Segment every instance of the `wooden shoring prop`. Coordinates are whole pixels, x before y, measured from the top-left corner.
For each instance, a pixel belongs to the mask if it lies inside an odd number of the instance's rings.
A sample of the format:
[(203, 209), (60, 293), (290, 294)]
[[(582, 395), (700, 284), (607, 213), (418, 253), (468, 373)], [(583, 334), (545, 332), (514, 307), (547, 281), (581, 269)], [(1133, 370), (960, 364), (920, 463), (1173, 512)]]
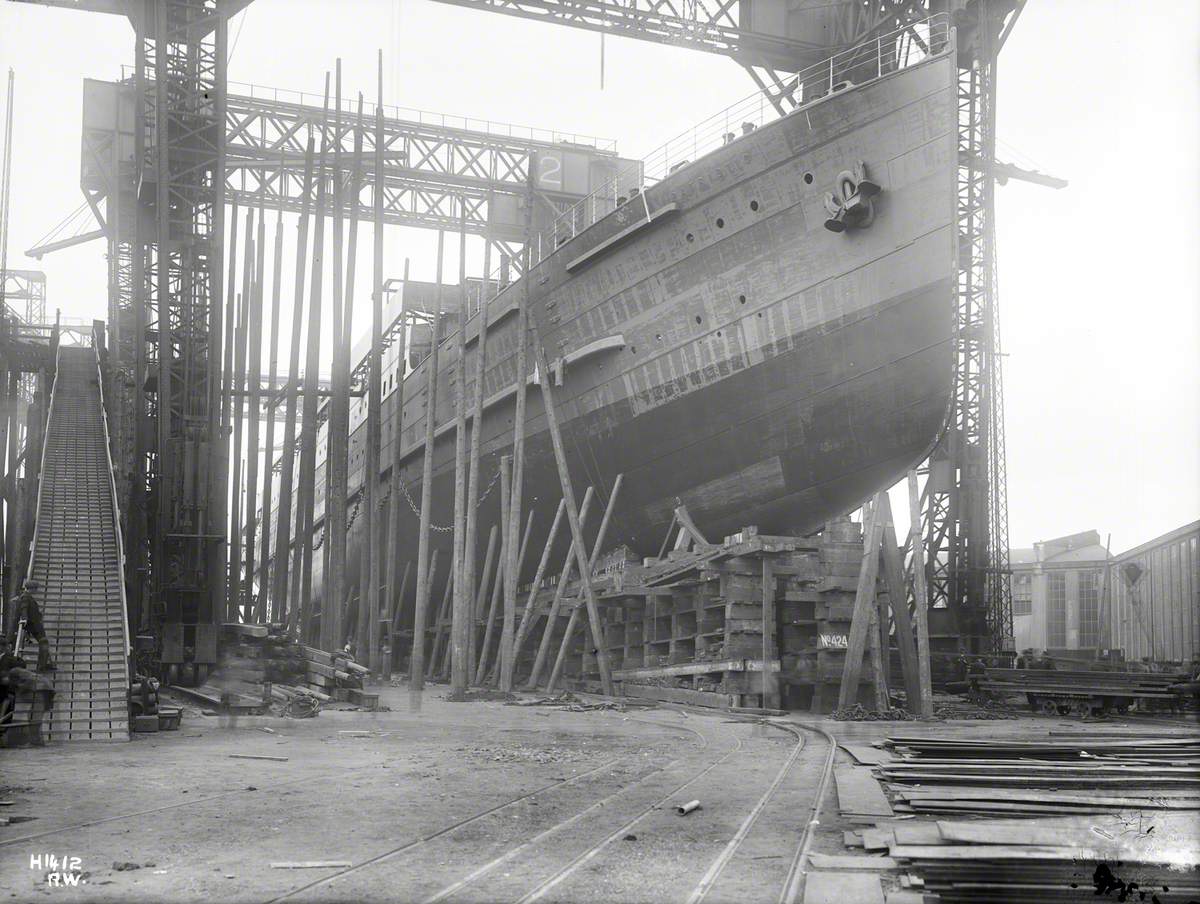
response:
[(310, 297), (302, 420), (305, 427), (301, 435), (300, 471), (297, 498), (299, 527), (296, 545), (293, 551), (292, 566), (299, 576), (299, 598), (294, 606), (298, 609), (298, 636), (307, 643), (311, 638), (312, 576), (315, 487), (316, 430), (320, 354), (323, 286), (324, 225), (327, 187), (327, 180), (325, 176), (328, 138), (326, 132), (330, 74), (326, 73), (325, 100), (320, 127), (322, 144), (317, 171), (320, 177), (318, 183), (309, 293)]
[[(565, 449), (556, 411), (552, 385), (553, 381), (540, 340), (536, 323), (530, 320), (531, 339), (540, 381), (546, 416), (563, 495), (567, 503), (567, 514), (572, 534), (593, 641), (597, 649), (597, 659), (603, 693), (608, 696), (613, 696), (613, 687), (607, 652), (604, 645), (603, 628), (592, 584), (584, 536), (566, 458)], [(524, 345), (525, 336), (519, 338), (519, 345)], [(526, 280), (532, 275), (526, 270)]]
[[(912, 622), (908, 602), (907, 583), (904, 575), (903, 560), (898, 544), (889, 494), (885, 491), (881, 495), (880, 514), (883, 520), (882, 543), (882, 553), (883, 567), (905, 687), (908, 712), (918, 715), (920, 708), (920, 685), (918, 661)], [(883, 624), (884, 651), (886, 656), (888, 632), (886, 618)]]
[[(464, 544), (463, 585), (470, 607), (467, 617), (466, 641), (467, 645), (466, 656), (468, 680), (471, 666), (477, 661), (476, 642), (476, 626), (478, 618), (478, 607), (475, 603), (476, 595), (476, 555), (479, 507), (481, 503), (479, 496), (479, 470), (482, 441), (482, 430), (487, 338), (488, 339), (491, 244), (491, 234), (485, 231), (484, 239), (483, 276), (480, 289), (479, 330), (476, 346), (476, 363), (471, 416), (471, 435), (467, 483), (471, 501), (467, 504), (466, 527)], [(493, 199), (489, 190), (489, 205)]]
[[(589, 575), (594, 568), (602, 551), (607, 532), (619, 493), (623, 483), (623, 474), (619, 474), (614, 483), (588, 562)], [(553, 690), (559, 678), (572, 637), (577, 617), (573, 617), (568, 620), (568, 624), (561, 642), (559, 651), (547, 687), (548, 692)], [(572, 617), (579, 609), (578, 604), (572, 608)]]
[[(365, 463), (365, 533), (366, 573), (369, 579), (366, 600), (367, 623), (365, 633), (360, 626), (359, 635), (366, 643), (366, 665), (376, 677), (380, 671), (380, 589), (384, 574), (381, 543), (383, 533), (378, 522), (379, 499), (380, 450), (382, 443), (382, 374), (384, 251), (383, 231), (384, 180), (376, 176), (373, 200), (373, 276), (371, 294), (372, 307), (368, 381)], [(343, 331), (346, 365), (350, 365), (352, 340), (351, 327), (358, 224), (357, 210), (362, 178), (363, 98), (360, 92), (358, 98), (351, 193), (351, 218), (347, 272), (346, 321)], [(375, 123), (374, 174), (383, 173), (383, 142), (382, 50), (377, 57), (377, 97)]]
[(249, 385), (247, 396), (247, 469), (245, 485), (246, 509), (245, 517), (246, 533), (244, 552), (244, 588), (241, 594), (246, 619), (253, 621), (259, 606), (253, 605), (256, 547), (258, 528), (258, 484), (260, 453), (259, 448), (261, 409), (262, 333), (265, 257), (265, 207), (261, 189), (259, 198), (255, 263), (247, 340)]
[[(519, 549), (517, 568), (522, 569), (526, 556), (533, 525), (535, 512), (532, 508), (527, 514), (526, 522)], [(498, 655), (490, 665), (486, 681), (489, 686), (497, 683), (503, 658)]]
[(923, 718), (932, 718), (933, 712), (928, 623), (927, 611), (928, 599), (924, 555), (921, 533), (921, 506), (918, 488), (917, 473), (915, 469), (908, 471), (907, 483), (908, 487), (910, 528), (909, 539), (914, 595), (914, 619), (915, 623), (919, 689), (919, 705), (918, 714)]
[[(552, 636), (560, 615), (563, 598), (575, 564), (574, 541), (571, 539), (555, 588), (554, 594), (530, 675), (525, 685), (526, 689), (535, 688), (543, 670), (552, 642)], [(580, 511), (581, 523), (586, 524), (594, 494), (594, 488), (589, 485), (586, 489)], [(528, 605), (532, 606), (540, 581), (531, 588), (530, 601)], [(566, 502), (564, 497), (560, 502), (560, 509), (565, 516)], [(549, 553), (549, 542), (544, 556)]]
[(420, 697), (424, 684), (424, 670), (425, 614), (429, 604), (430, 584), (427, 563), (432, 506), (433, 461), (436, 430), (436, 409), (442, 321), (442, 304), (441, 291), (443, 272), (444, 231), (438, 230), (436, 276), (438, 288), (431, 332), (432, 345), (430, 355), (425, 361), (427, 398), (420, 512), (418, 550), (418, 567), (416, 583), (416, 605), (414, 613), (413, 642), (410, 663), (410, 705), (420, 706)]
[(450, 653), (450, 645), (448, 641), (443, 648), (443, 640), (447, 639), (448, 617), (448, 612), (455, 590), (455, 583), (457, 576), (452, 562), (452, 566), (447, 579), (434, 621), (434, 631), (426, 673), (427, 680), (443, 673), (447, 658)]
[[(565, 502), (561, 498), (539, 562), (527, 599), (523, 614), (514, 639), (515, 650), (514, 659), (519, 656), (520, 650), (534, 622), (535, 599), (547, 568), (552, 548), (565, 514)], [(591, 497), (585, 495), (581, 517), (586, 521), (586, 510)]]
[[(347, 459), (349, 408), (348, 385), (343, 388), (343, 378), (349, 367), (343, 364), (344, 248), (344, 171), (341, 152), (341, 91), (342, 77), (340, 57), (335, 66), (334, 121), (331, 313), (332, 336), (331, 396), (328, 403), (325, 480), (325, 541), (322, 548), (324, 567), (323, 611), (320, 627), (320, 648), (330, 650), (343, 634), (342, 628), (347, 568), (345, 539), (347, 515), (348, 464)], [(361, 587), (366, 582), (360, 581), (360, 601), (355, 620), (356, 625), (361, 625)], [(362, 651), (360, 642), (355, 650)]]
[[(388, 504), (388, 528), (386, 540), (387, 582), (388, 593), (392, 606), (393, 635), (398, 629), (398, 620), (407, 584), (410, 551), (401, 549), (400, 541), (401, 529), (402, 497), (404, 493), (402, 448), (403, 444), (403, 420), (406, 383), (407, 333), (407, 318), (402, 298), (400, 317), (400, 333), (396, 341), (398, 360), (392, 419), (392, 458), (389, 479)], [(405, 558), (405, 577), (398, 581), (399, 560)], [(409, 262), (406, 258), (404, 268), (404, 283), (408, 282)], [(392, 648), (397, 649), (393, 639)]]
[(292, 531), (293, 509), (293, 485), (295, 473), (295, 449), (297, 426), (297, 390), (299, 385), (300, 353), (305, 294), (306, 258), (314, 174), (314, 138), (311, 130), (306, 145), (303, 199), (297, 235), (297, 248), (295, 258), (295, 279), (287, 391), (284, 422), (284, 439), (281, 456), (281, 472), (275, 546), (275, 558), (272, 589), (272, 606), (281, 621), (285, 615), (289, 631), (293, 636), (297, 630), (298, 614), (290, 604), (289, 556), (299, 531)]
[(879, 556), (880, 535), (882, 526), (879, 518), (875, 517), (875, 508), (870, 506), (869, 513), (864, 512), (864, 548), (857, 585), (854, 605), (838, 700), (838, 709), (853, 705), (857, 700), (862, 663), (873, 624)]
[(500, 534), (496, 572), (492, 595), (486, 618), (484, 632), (477, 662), (475, 666), (474, 683), (478, 685), (484, 682), (491, 646), (497, 606), (502, 592), (504, 573), (507, 563), (506, 553), (509, 543), (509, 523), (507, 515), (510, 502), (512, 458), (505, 455), (500, 458), (499, 469), (501, 492), (500, 517)]
[(227, 604), (230, 621), (241, 621), (242, 583), (241, 579), (243, 526), (242, 513), (242, 459), (246, 378), (247, 340), (249, 309), (253, 303), (254, 261), (254, 210), (251, 206), (246, 212), (245, 232), (246, 236), (242, 274), (242, 291), (238, 298), (239, 309), (235, 342), (233, 448), (230, 536), (230, 561)]
[[(479, 639), (474, 636), (478, 634), (479, 624), (487, 594), (488, 588), (492, 580), (493, 569), (496, 564), (497, 548), (500, 530), (498, 525), (492, 525), (489, 532), (489, 536), (481, 579), (476, 590), (472, 606), (472, 621), (471, 625), (472, 635), (477, 641), (472, 645), (472, 649), (477, 648)], [(472, 678), (478, 658), (472, 660)]]
[(274, 239), (271, 300), (271, 316), (268, 361), (268, 392), (271, 396), (266, 418), (264, 472), (261, 509), (263, 518), (263, 527), (260, 546), (259, 595), (255, 621), (260, 624), (278, 620), (269, 602), (270, 590), (270, 568), (272, 544), (272, 533), (270, 529), (270, 517), (273, 506), (273, 477), (272, 470), (277, 410), (275, 399), (275, 385), (278, 378), (280, 310), (282, 274), (283, 232), (282, 206), (277, 211)]
[[(524, 220), (524, 267), (522, 272), (521, 289), (517, 296), (516, 396), (513, 423), (513, 465), (511, 498), (507, 513), (508, 537), (515, 541), (506, 545), (504, 575), (505, 587), (500, 649), (501, 673), (500, 690), (511, 691), (513, 668), (516, 599), (520, 576), (516, 535), (520, 528), (523, 494), (525, 433), (527, 403), (528, 333), (532, 275), (532, 218), (535, 194), (536, 158), (534, 154), (529, 165)], [(549, 379), (543, 371), (543, 382)]]
[(765, 709), (777, 709), (779, 705), (778, 677), (771, 667), (777, 656), (776, 641), (776, 578), (772, 558), (764, 554), (761, 561), (762, 568), (762, 693), (761, 706)]
[[(408, 587), (412, 564), (411, 560), (406, 560), (398, 591), (392, 597), (391, 634), (394, 638), (400, 628), (400, 619), (402, 612), (402, 603)], [(396, 647), (394, 639), (391, 646)]]
[(459, 318), (456, 347), (454, 412), (455, 418), (454, 508), (453, 521), (453, 573), (455, 577), (449, 644), (451, 695), (464, 695), (469, 685), (468, 638), (470, 631), (470, 609), (472, 589), (465, 580), (466, 559), (475, 552), (466, 548), (466, 513), (468, 505), (468, 494), (476, 491), (474, 485), (467, 485), (467, 428), (466, 407), (467, 403), (466, 334), (467, 311), (466, 272), (466, 228), (465, 210), (460, 214), (459, 235)]

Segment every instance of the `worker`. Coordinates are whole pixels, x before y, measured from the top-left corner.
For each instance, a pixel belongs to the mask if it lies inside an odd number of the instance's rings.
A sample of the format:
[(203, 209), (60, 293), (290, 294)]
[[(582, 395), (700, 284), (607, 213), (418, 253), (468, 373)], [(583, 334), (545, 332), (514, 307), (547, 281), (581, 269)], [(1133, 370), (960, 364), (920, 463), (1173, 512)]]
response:
[(20, 624), (24, 621), (25, 631), (37, 641), (38, 651), (37, 672), (55, 671), (56, 667), (51, 660), (49, 643), (45, 633), (41, 612), (35, 594), (40, 588), (40, 583), (33, 579), (25, 581), (21, 594), (16, 599), (14, 605), (16, 620), (12, 644), (15, 647)]
[(741, 124), (742, 135), (748, 135), (757, 129), (757, 124), (748, 121)]
[(0, 731), (10, 729), (18, 695), (21, 691), (29, 692), (31, 704), (27, 721), (32, 729), (27, 737), (36, 746), (42, 746), (41, 723), (53, 700), (53, 685), (46, 679), (39, 679), (37, 675), (29, 670), (25, 661), (14, 648), (7, 637), (0, 631)]
[(1015, 668), (1020, 669), (1028, 669), (1033, 668), (1033, 664), (1035, 660), (1035, 652), (1034, 648), (1025, 648), (1017, 658), (1015, 664)]

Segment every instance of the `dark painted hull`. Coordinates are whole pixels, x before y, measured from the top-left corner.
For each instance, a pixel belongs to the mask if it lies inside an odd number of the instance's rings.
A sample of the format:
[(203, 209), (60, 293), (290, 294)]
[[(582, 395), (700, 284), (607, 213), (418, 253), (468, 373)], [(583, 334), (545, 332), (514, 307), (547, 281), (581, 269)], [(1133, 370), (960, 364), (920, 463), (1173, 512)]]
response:
[[(625, 542), (644, 555), (657, 552), (680, 499), (711, 539), (753, 524), (765, 532), (811, 532), (893, 482), (928, 452), (944, 425), (953, 385), (954, 199), (956, 156), (953, 58), (946, 56), (805, 108), (697, 161), (648, 191), (648, 209), (678, 208), (570, 272), (566, 268), (623, 226), (615, 215), (608, 217), (543, 261), (533, 273), (530, 305), (551, 361), (568, 356), (558, 397), (574, 487), (596, 486), (605, 501), (618, 473), (626, 476), (606, 546)], [(502, 391), (515, 383), (515, 317), (506, 316), (519, 283), (491, 304), (498, 325), (489, 333), (485, 395), (496, 400), (484, 413), (480, 487), (488, 486), (511, 442), (513, 398)], [(530, 579), (560, 496), (539, 390), (528, 394), (525, 501), (536, 514), (524, 578)], [(842, 171), (861, 159), (883, 187), (872, 226), (839, 234), (825, 230), (823, 198)], [(433, 521), (446, 526), (452, 521), (454, 452), (452, 371), (454, 341), (444, 346), (436, 421)], [(425, 369), (423, 364), (405, 382), (403, 478), (412, 501), (420, 498)], [(406, 499), (400, 535), (387, 554), (414, 559), (418, 521)], [(381, 495), (386, 495), (391, 460), (396, 393), (384, 402)], [(365, 428), (358, 426), (351, 441), (352, 493), (361, 485)], [(481, 505), (480, 551), (499, 514), (498, 488)], [(363, 516), (350, 529), (350, 583), (357, 584)], [(447, 562), (450, 533), (432, 534)], [(473, 344), (467, 351), (468, 398), (475, 366)], [(318, 522), (323, 508), (324, 468), (318, 471)], [(600, 338), (610, 347), (572, 360)], [(313, 587), (321, 585), (318, 553)], [(555, 568), (566, 552), (560, 539)]]

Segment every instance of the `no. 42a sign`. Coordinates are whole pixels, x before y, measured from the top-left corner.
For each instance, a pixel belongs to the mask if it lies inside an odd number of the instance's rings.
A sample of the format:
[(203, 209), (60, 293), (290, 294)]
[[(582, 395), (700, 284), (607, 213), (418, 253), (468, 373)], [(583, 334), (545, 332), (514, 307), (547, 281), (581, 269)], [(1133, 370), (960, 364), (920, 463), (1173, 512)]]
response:
[(827, 634), (823, 633), (819, 635), (819, 647), (825, 649), (846, 649), (848, 646), (848, 636), (844, 634)]

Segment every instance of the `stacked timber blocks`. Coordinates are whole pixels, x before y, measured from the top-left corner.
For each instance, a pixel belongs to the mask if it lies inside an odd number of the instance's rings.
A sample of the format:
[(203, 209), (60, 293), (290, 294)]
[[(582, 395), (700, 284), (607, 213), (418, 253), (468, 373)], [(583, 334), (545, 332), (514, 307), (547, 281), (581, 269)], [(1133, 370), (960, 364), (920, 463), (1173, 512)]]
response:
[(204, 687), (197, 689), (198, 695), (211, 697), (214, 704), (228, 708), (263, 712), (274, 706), (286, 712), (315, 711), (318, 704), (345, 700), (372, 710), (377, 704), (377, 695), (363, 693), (363, 679), (368, 670), (343, 654), (331, 654), (303, 644), (288, 634), (283, 624), (259, 625), (229, 623), (225, 625), (220, 661)]

